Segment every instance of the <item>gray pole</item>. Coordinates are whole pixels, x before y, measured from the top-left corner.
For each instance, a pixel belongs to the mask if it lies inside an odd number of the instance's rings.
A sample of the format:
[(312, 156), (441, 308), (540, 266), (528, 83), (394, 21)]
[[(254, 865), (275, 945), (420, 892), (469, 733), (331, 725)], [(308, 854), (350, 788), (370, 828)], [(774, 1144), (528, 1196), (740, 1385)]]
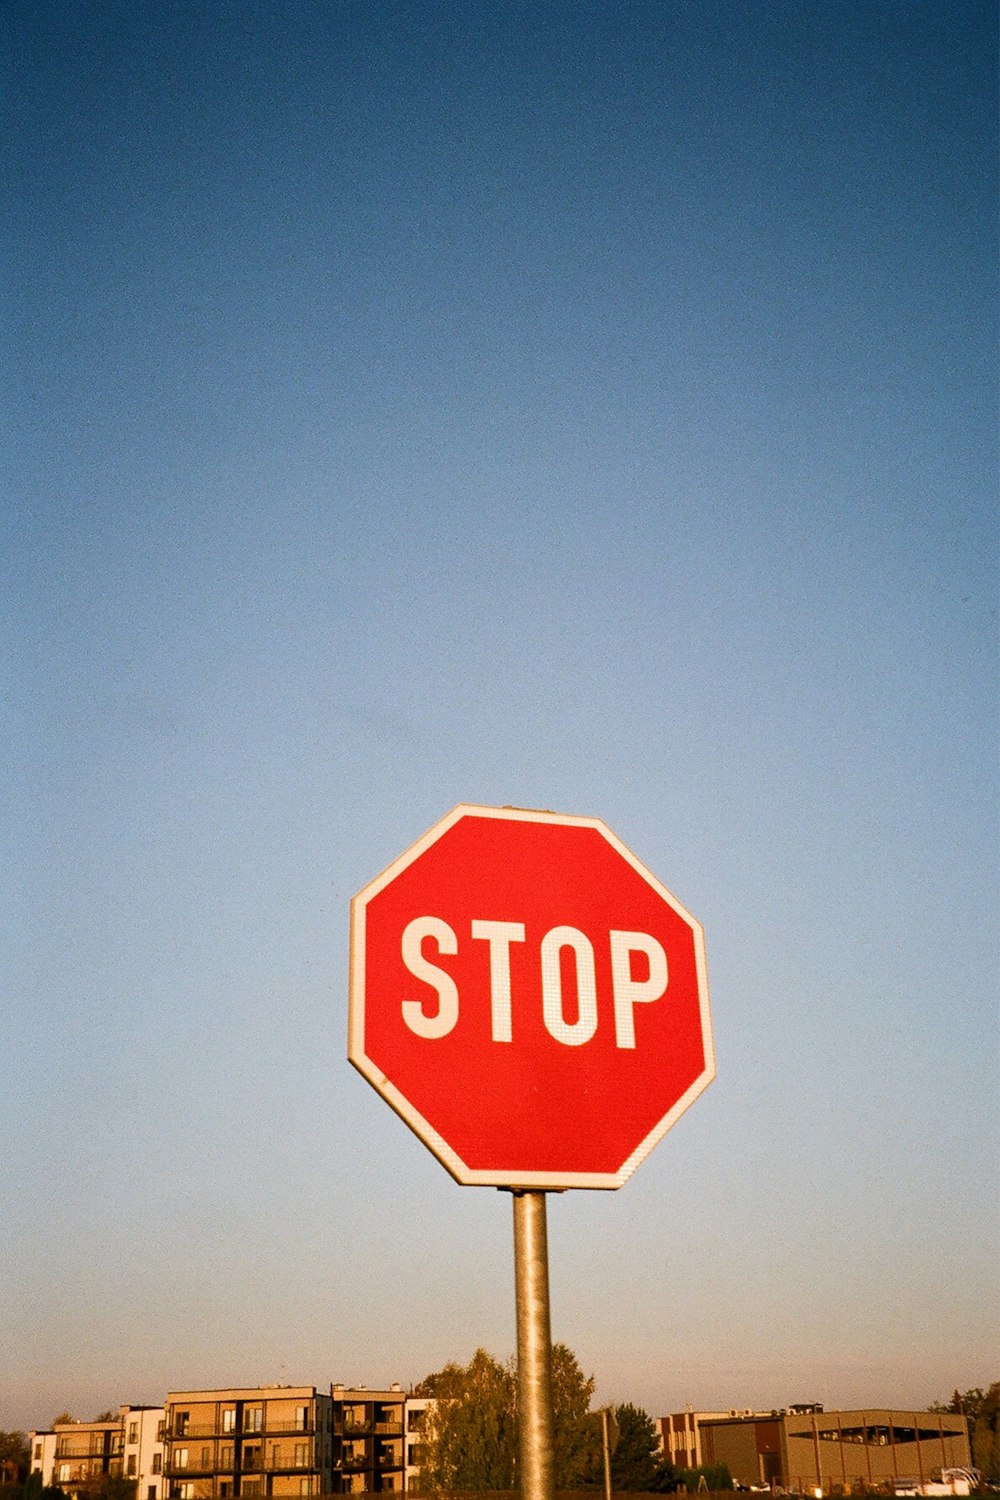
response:
[(611, 1472), (610, 1463), (609, 1418), (608, 1407), (603, 1407), (601, 1411), (604, 1487), (605, 1500), (612, 1500)]
[(517, 1190), (513, 1191), (517, 1329), (520, 1478), (522, 1500), (554, 1500), (554, 1474), (550, 1315), (545, 1191)]

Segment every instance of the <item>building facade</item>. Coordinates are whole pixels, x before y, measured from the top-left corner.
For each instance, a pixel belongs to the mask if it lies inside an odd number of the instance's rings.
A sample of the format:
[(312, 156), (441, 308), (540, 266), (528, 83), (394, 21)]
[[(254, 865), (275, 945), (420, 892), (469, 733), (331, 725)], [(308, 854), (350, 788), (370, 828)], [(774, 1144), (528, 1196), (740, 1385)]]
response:
[[(697, 1412), (691, 1407), (687, 1407), (683, 1412), (671, 1414), (656, 1421), (661, 1456), (679, 1469), (702, 1467), (703, 1462), (701, 1449), (700, 1426), (704, 1421), (738, 1414), (734, 1411), (728, 1413), (716, 1412)], [(747, 1411), (741, 1415), (750, 1415)]]
[(802, 1493), (841, 1494), (862, 1493), (908, 1478), (920, 1484), (931, 1482), (939, 1470), (971, 1464), (967, 1418), (949, 1413), (876, 1410), (824, 1412), (822, 1407), (807, 1405), (779, 1411), (703, 1418), (699, 1423), (701, 1462), (707, 1466), (726, 1464), (735, 1483), (746, 1485), (766, 1484)]
[(163, 1408), (122, 1405), (117, 1418), (102, 1421), (57, 1423), (52, 1430), (30, 1432), (30, 1471), (41, 1475), (43, 1485), (57, 1485), (75, 1500), (83, 1500), (105, 1478), (123, 1477), (136, 1482), (136, 1500), (164, 1500), (163, 1477)]
[(120, 1418), (108, 1421), (56, 1423), (51, 1434), (31, 1434), (33, 1445), (38, 1437), (51, 1437), (52, 1442), (44, 1442), (41, 1468), (43, 1484), (56, 1484), (75, 1500), (81, 1500), (103, 1477), (120, 1476), (123, 1438), (121, 1422)]
[(56, 1442), (56, 1435), (53, 1429), (47, 1430), (34, 1430), (29, 1432), (29, 1473), (39, 1473), (43, 1487), (55, 1482), (53, 1477)]
[(435, 1398), (408, 1396), (406, 1400), (404, 1449), (405, 1459), (405, 1489), (409, 1491), (415, 1487), (423, 1461), (425, 1438), (425, 1426), (436, 1405)]
[(121, 1410), (122, 1432), (122, 1476), (137, 1482), (136, 1500), (165, 1500), (164, 1464), (165, 1408), (122, 1406)]
[(333, 1494), (348, 1494), (404, 1492), (406, 1471), (405, 1438), (406, 1397), (398, 1383), (385, 1391), (332, 1385), (331, 1392), (333, 1419)]
[(332, 1492), (332, 1400), (314, 1387), (273, 1386), (170, 1392), (166, 1405), (164, 1466), (167, 1485), (166, 1500), (225, 1500), (229, 1497), (283, 1497), (289, 1500)]

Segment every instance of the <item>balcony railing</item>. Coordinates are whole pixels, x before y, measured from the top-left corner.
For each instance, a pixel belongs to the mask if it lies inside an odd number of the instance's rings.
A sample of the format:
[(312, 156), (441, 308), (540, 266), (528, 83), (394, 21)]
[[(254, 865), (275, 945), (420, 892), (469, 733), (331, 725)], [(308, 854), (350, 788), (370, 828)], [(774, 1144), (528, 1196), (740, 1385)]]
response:
[(301, 1457), (287, 1455), (269, 1456), (263, 1463), (259, 1460), (248, 1462), (244, 1460), (237, 1471), (232, 1460), (224, 1460), (214, 1457), (206, 1461), (189, 1459), (185, 1466), (168, 1465), (164, 1471), (167, 1477), (174, 1480), (180, 1480), (219, 1474), (232, 1476), (236, 1472), (247, 1474), (318, 1471), (318, 1466), (311, 1456)]
[(254, 1439), (264, 1434), (279, 1433), (294, 1433), (311, 1434), (315, 1432), (315, 1420), (309, 1417), (305, 1424), (296, 1419), (268, 1420), (255, 1427), (224, 1427), (221, 1422), (199, 1423), (190, 1422), (185, 1425), (176, 1425), (170, 1435), (172, 1441), (182, 1441), (186, 1439), (210, 1437), (224, 1437), (228, 1440), (247, 1438)]
[(163, 1471), (166, 1476), (173, 1479), (182, 1479), (216, 1473), (233, 1473), (233, 1463), (225, 1464), (218, 1460), (210, 1459), (206, 1461), (193, 1460), (189, 1459), (185, 1465), (178, 1465), (168, 1462), (164, 1467)]

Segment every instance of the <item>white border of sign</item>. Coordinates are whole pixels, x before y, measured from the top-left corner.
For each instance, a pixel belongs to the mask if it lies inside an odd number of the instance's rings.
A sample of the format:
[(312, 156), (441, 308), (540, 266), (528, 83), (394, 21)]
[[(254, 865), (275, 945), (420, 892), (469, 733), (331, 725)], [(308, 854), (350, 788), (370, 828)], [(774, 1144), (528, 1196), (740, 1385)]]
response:
[[(357, 893), (351, 902), (348, 1059), (462, 1185), (558, 1190), (573, 1188), (616, 1189), (626, 1181), (677, 1120), (716, 1076), (703, 929), (700, 924), (600, 819), (527, 809), (460, 804), (435, 824), (426, 833)], [(617, 1173), (607, 1174), (525, 1172), (515, 1178), (508, 1172), (485, 1172), (471, 1169), (365, 1054), (365, 928), (367, 904), (463, 817), (471, 816), (594, 828), (693, 930), (705, 1067), (704, 1071), (629, 1157)]]

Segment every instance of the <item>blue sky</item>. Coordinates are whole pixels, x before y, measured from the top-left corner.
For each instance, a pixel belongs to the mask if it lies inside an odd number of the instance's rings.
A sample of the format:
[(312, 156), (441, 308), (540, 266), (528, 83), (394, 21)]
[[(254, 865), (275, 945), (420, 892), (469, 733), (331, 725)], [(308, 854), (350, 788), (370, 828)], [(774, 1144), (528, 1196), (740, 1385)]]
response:
[(191, 1385), (412, 1380), (483, 1345), (504, 1356), (515, 1346), (509, 1200), (489, 1189), (460, 1189), (345, 1062), (348, 898), (458, 801), (539, 806), (602, 817), (705, 925), (719, 1077), (624, 1189), (549, 1202), (553, 1330), (597, 1377), (598, 1398), (646, 1406), (920, 1405), (1000, 1375), (997, 1062), (996, 15), (985, 3), (288, 4), (35, 4), (5, 11), (7, 458), (4, 479), (4, 1143), (0, 1217), (0, 1427), (30, 1426)]

